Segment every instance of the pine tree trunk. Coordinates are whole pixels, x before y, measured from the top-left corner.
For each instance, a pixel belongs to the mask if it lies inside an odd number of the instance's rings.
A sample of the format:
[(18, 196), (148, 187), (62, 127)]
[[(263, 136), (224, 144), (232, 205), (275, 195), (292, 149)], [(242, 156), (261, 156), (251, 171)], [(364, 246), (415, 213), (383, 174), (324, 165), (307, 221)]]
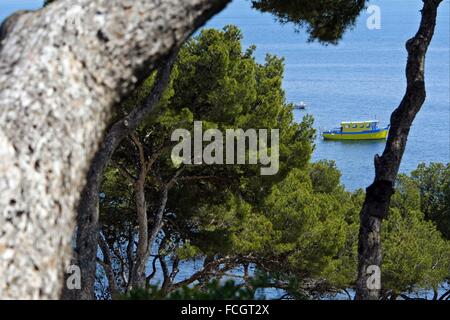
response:
[(390, 200), (394, 191), (394, 187), (401, 161), (406, 145), (408, 134), (416, 114), (420, 111), (426, 97), (424, 76), (425, 58), (427, 50), (433, 36), (436, 23), (437, 9), (442, 0), (423, 0), (424, 4), (421, 12), (422, 16), (419, 29), (416, 35), (406, 42), (408, 57), (406, 69), (407, 87), (405, 95), (399, 106), (391, 115), (389, 136), (382, 156), (375, 155), (375, 178), (373, 184), (366, 189), (366, 198), (360, 214), (360, 223), (358, 257), (358, 276), (356, 286), (356, 299), (373, 300), (379, 299), (381, 288), (371, 285), (370, 271), (374, 267), (381, 268), (382, 261), (381, 240), (381, 230), (382, 220), (388, 216)]
[(59, 1), (39, 11), (17, 15), (1, 27), (0, 62), (0, 272), (0, 298), (45, 299), (58, 298), (62, 287), (63, 271), (71, 256), (71, 239), (75, 224), (76, 209), (90, 163), (100, 143), (114, 105), (130, 92), (138, 82), (150, 74), (172, 50), (176, 48), (200, 26), (227, 4), (228, 0), (170, 0), (162, 1), (140, 0), (80, 0), (76, 1)]

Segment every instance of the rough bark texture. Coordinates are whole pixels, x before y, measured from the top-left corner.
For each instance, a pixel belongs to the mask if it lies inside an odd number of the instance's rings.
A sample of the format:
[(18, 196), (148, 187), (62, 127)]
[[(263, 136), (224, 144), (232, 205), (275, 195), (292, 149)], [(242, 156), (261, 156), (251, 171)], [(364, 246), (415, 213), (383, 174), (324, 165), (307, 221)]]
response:
[(134, 88), (135, 84), (144, 77), (201, 25), (227, 4), (227, 0), (95, 0), (61, 0), (37, 12), (22, 14), (0, 32), (5, 35), (0, 46), (0, 272), (0, 297), (29, 299), (58, 298), (62, 284), (63, 270), (71, 255), (71, 240), (74, 227), (76, 208), (90, 162), (100, 143), (113, 106)]
[(356, 299), (363, 299), (374, 300), (380, 298), (380, 289), (368, 289), (367, 282), (370, 275), (366, 273), (370, 265), (381, 267), (382, 257), (380, 235), (382, 220), (388, 216), (390, 200), (394, 190), (394, 185), (406, 145), (410, 128), (415, 117), (424, 103), (426, 97), (424, 76), (425, 56), (433, 35), (436, 23), (437, 9), (442, 0), (423, 0), (424, 4), (421, 12), (422, 16), (419, 29), (416, 35), (407, 41), (406, 46), (408, 57), (406, 69), (407, 87), (406, 92), (398, 108), (392, 113), (390, 121), (391, 125), (387, 142), (382, 156), (375, 155), (375, 178), (373, 184), (366, 189), (366, 197), (360, 215), (360, 225), (358, 255), (359, 259), (358, 268), (358, 277), (356, 287)]
[(135, 130), (138, 126), (151, 112), (160, 100), (169, 82), (172, 68), (178, 51), (176, 49), (167, 59), (162, 62), (155, 80), (154, 85), (148, 96), (141, 105), (132, 110), (130, 114), (113, 124), (106, 134), (104, 139), (91, 164), (87, 176), (87, 180), (82, 192), (78, 207), (77, 220), (76, 245), (71, 263), (79, 266), (81, 270), (81, 290), (74, 289), (70, 290), (64, 285), (62, 299), (69, 300), (89, 300), (95, 298), (94, 289), (96, 266), (96, 257), (98, 244), (99, 226), (99, 192), (102, 181), (103, 174), (114, 152), (122, 141)]

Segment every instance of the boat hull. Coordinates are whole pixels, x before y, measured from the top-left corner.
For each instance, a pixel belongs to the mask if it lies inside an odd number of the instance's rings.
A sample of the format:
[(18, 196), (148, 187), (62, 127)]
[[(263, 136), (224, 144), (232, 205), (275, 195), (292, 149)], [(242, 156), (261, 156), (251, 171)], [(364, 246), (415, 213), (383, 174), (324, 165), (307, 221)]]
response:
[(388, 128), (384, 128), (386, 129), (382, 129), (375, 131), (358, 132), (358, 133), (354, 132), (350, 133), (334, 132), (323, 132), (322, 135), (325, 140), (379, 140), (386, 139), (388, 134)]

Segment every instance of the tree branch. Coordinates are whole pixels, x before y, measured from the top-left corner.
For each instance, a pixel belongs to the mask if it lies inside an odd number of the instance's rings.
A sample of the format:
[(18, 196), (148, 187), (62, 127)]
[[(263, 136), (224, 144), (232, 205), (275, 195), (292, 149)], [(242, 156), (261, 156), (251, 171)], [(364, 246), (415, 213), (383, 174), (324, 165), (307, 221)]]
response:
[(99, 245), (101, 249), (104, 259), (103, 261), (98, 258), (97, 257), (97, 261), (101, 264), (104, 269), (107, 276), (110, 291), (112, 300), (116, 300), (118, 298), (119, 294), (119, 292), (113, 269), (112, 270), (110, 251), (109, 252), (109, 247), (102, 235), (99, 235)]
[(367, 283), (369, 277), (368, 270), (369, 266), (381, 267), (382, 258), (380, 233), (382, 220), (388, 216), (391, 196), (394, 192), (394, 185), (405, 148), (410, 128), (415, 117), (424, 103), (426, 95), (424, 77), (425, 56), (433, 35), (436, 23), (437, 9), (442, 0), (423, 0), (424, 4), (421, 13), (421, 20), (419, 29), (415, 36), (406, 42), (408, 57), (406, 68), (407, 87), (406, 92), (399, 106), (391, 115), (390, 128), (389, 134), (382, 157), (375, 155), (375, 180), (366, 190), (366, 197), (360, 215), (360, 223), (358, 257), (358, 274), (355, 299), (366, 299), (379, 300), (381, 288), (369, 287)]

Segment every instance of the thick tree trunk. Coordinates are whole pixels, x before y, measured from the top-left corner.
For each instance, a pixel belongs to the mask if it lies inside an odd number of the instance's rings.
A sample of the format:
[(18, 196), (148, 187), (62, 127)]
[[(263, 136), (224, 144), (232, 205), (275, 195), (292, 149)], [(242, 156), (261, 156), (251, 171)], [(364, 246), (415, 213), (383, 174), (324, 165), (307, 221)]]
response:
[(61, 290), (63, 271), (71, 255), (71, 240), (74, 227), (76, 208), (90, 162), (100, 143), (113, 106), (125, 96), (165, 58), (201, 25), (227, 4), (228, 0), (167, 0), (163, 1), (141, 0), (87, 0), (67, 1), (61, 0), (37, 12), (22, 14), (0, 32), (5, 36), (0, 45), (0, 272), (0, 298), (57, 298)]
[(419, 29), (416, 35), (406, 42), (408, 57), (406, 69), (407, 87), (405, 95), (399, 106), (391, 115), (389, 136), (382, 156), (375, 155), (375, 178), (373, 184), (366, 189), (366, 198), (360, 214), (360, 223), (358, 257), (358, 277), (356, 285), (356, 299), (367, 299), (374, 300), (380, 298), (380, 288), (372, 285), (370, 276), (375, 268), (381, 268), (382, 258), (380, 235), (382, 220), (388, 216), (390, 200), (394, 190), (394, 185), (406, 145), (408, 134), (413, 121), (423, 104), (426, 96), (424, 76), (425, 56), (434, 32), (438, 6), (442, 0), (423, 0), (424, 4), (421, 12), (422, 16)]
[(94, 290), (99, 227), (98, 223), (99, 219), (99, 192), (104, 172), (114, 152), (123, 140), (135, 130), (138, 126), (151, 112), (160, 100), (169, 83), (171, 71), (178, 51), (174, 51), (166, 60), (162, 61), (161, 66), (158, 70), (154, 85), (148, 96), (141, 105), (132, 110), (130, 114), (115, 123), (107, 132), (105, 137), (90, 166), (87, 177), (87, 181), (82, 192), (78, 208), (77, 221), (76, 244), (71, 263), (79, 266), (81, 270), (81, 290), (74, 289), (70, 290), (66, 286), (63, 288), (62, 299), (81, 300), (95, 299)]

